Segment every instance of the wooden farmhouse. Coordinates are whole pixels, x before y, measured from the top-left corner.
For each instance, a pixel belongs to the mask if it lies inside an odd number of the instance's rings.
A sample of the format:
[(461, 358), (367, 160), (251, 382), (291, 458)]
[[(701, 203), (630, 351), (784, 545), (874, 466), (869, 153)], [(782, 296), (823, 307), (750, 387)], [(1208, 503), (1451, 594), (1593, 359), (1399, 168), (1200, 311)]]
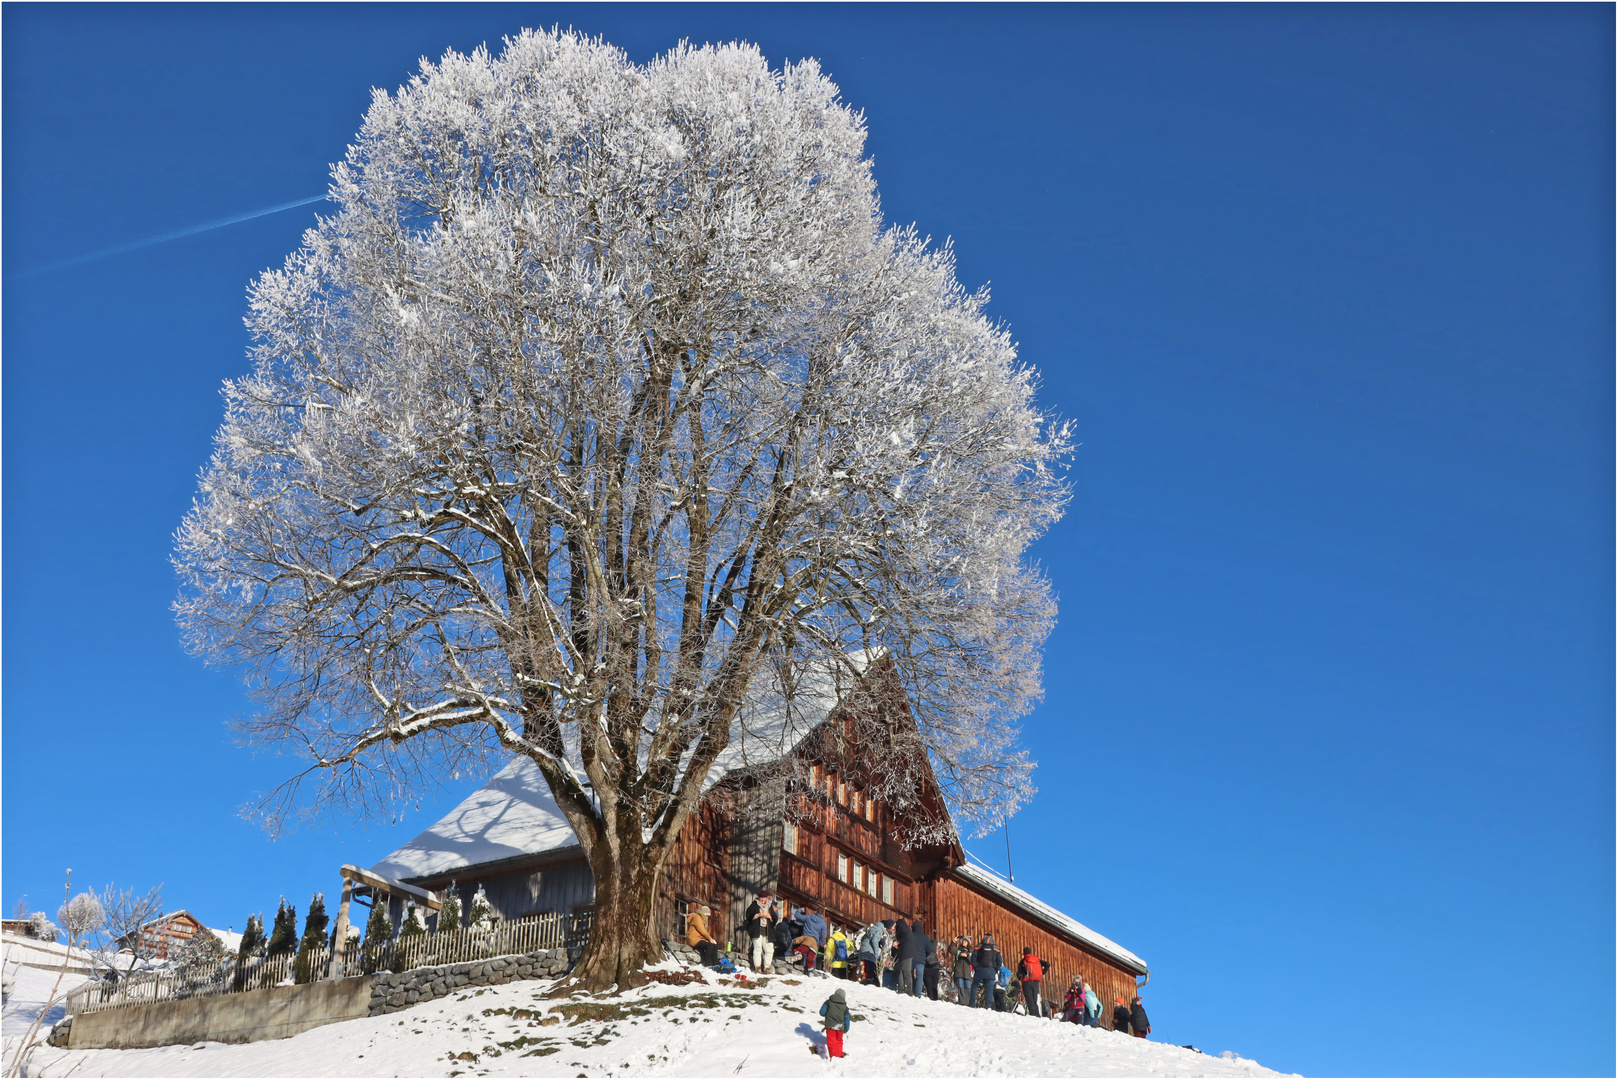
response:
[[(194, 916), (185, 909), (165, 914), (145, 924), (138, 930), (118, 940), (117, 945), (120, 950), (147, 951), (157, 959), (167, 959), (171, 949), (191, 941), (200, 934), (212, 936), (212, 932)], [(141, 949), (136, 949), (137, 938)]]
[[(700, 902), (712, 906), (711, 928), (717, 938), (745, 948), (743, 913), (751, 895), (766, 887), (794, 905), (813, 904), (836, 926), (855, 929), (886, 918), (920, 919), (938, 939), (991, 933), (1012, 968), (1027, 945), (1045, 960), (1047, 994), (1058, 1001), (1073, 976), (1081, 973), (1106, 1003), (1102, 1024), (1109, 1025), (1113, 998), (1129, 999), (1149, 969), (1139, 957), (996, 874), (969, 863), (951, 824), (948, 842), (907, 849), (893, 838), (906, 832), (901, 814), (948, 815), (935, 782), (916, 805), (902, 812), (866, 795), (857, 768), (826, 763), (849, 758), (818, 751), (844, 720), (842, 695), (828, 678), (789, 695), (764, 693), (743, 712), (739, 735), (709, 775), (702, 802), (685, 825), (661, 880), (655, 916), (660, 937), (684, 940), (684, 914)], [(592, 870), (536, 766), (519, 757), (434, 825), (365, 871), (345, 866), (345, 886), (357, 895), (387, 896), (396, 927), (407, 897), (434, 913), (446, 888), (456, 888), (465, 911), (480, 886), (502, 920), (589, 910), (594, 894)], [(787, 772), (779, 767), (788, 754), (799, 768)]]

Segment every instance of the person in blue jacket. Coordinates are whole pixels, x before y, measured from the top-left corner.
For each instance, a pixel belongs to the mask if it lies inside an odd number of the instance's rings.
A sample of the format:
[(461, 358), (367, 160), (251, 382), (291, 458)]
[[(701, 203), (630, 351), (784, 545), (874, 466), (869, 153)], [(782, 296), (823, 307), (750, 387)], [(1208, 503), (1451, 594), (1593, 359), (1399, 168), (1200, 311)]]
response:
[(801, 909), (800, 917), (803, 927), (803, 934), (815, 938), (818, 944), (816, 952), (823, 952), (829, 936), (828, 924), (823, 916), (819, 914), (812, 905), (804, 905)]

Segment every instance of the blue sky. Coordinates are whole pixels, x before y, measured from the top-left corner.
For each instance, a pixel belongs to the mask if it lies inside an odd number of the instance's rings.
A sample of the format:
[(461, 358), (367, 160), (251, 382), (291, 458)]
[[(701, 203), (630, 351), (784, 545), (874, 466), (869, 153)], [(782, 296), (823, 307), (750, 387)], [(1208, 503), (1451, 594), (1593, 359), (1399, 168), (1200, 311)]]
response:
[[(272, 843), (234, 811), (291, 764), (233, 746), (224, 723), (248, 707), (237, 681), (182, 654), (170, 615), (169, 545), (220, 417), (219, 382), (245, 369), (244, 287), (295, 246), (315, 207), (296, 208), (66, 266), (50, 265), (318, 195), (376, 86), (397, 87), (418, 60), (556, 22), (603, 35), (643, 61), (680, 40), (756, 40), (774, 62), (816, 55), (865, 116), (887, 217), (955, 241), (964, 282), (992, 284), (992, 306), (1043, 374), (1042, 402), (1079, 425), (1072, 511), (1037, 548), (1061, 597), (1043, 704), (1025, 725), (1042, 793), (1009, 827), (1016, 880), (1149, 960), (1155, 1036), (1311, 1074), (1610, 1074), (1614, 1071), (1613, 384), (1613, 9), (1609, 6), (1034, 7), (466, 6), (8, 6), (4, 6), (3, 733), (3, 899), (55, 910), (67, 865), (77, 884), (165, 885), (166, 898), (220, 927), (336, 884), (340, 862), (371, 863), (450, 804), (429, 802), (405, 822), (311, 829)], [(999, 835), (968, 845), (992, 865), (1006, 858)]]

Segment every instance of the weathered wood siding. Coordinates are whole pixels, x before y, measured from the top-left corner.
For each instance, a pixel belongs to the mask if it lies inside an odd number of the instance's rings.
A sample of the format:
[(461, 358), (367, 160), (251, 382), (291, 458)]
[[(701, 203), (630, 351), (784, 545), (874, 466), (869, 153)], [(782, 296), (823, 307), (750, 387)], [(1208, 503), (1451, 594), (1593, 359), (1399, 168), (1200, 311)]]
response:
[[(816, 788), (791, 795), (796, 831), (796, 852), (782, 851), (780, 858), (780, 892), (794, 904), (813, 903), (836, 926), (851, 928), (890, 918), (914, 918), (918, 876), (933, 869), (917, 853), (906, 850), (892, 839), (887, 809), (881, 804), (864, 801), (856, 787), (840, 782), (836, 774), (823, 774)], [(892, 903), (888, 903), (882, 881), (892, 880)], [(873, 885), (873, 874), (881, 876)]]
[(688, 818), (678, 837), (659, 881), (658, 894), (654, 909), (654, 923), (659, 937), (684, 939), (685, 931), (679, 924), (676, 905), (679, 900), (708, 904), (714, 911), (709, 921), (710, 931), (719, 942), (727, 942), (733, 926), (729, 916), (730, 830), (719, 797), (711, 792)]
[(950, 874), (925, 886), (930, 913), (923, 918), (942, 940), (948, 941), (964, 933), (975, 945), (985, 932), (992, 934), (1009, 967), (1015, 971), (1024, 947), (1031, 947), (1044, 961), (1047, 971), (1042, 982), (1046, 998), (1060, 1004), (1074, 975), (1082, 975), (1103, 1000), (1102, 1025), (1111, 1029), (1113, 1001), (1121, 996), (1127, 1005), (1137, 988), (1135, 976), (1097, 951), (1026, 916), (997, 898)]
[(737, 789), (733, 795), (729, 837), (729, 927), (734, 930), (743, 927), (746, 909), (752, 897), (762, 890), (775, 891), (779, 886), (780, 854), (783, 842), (786, 783), (785, 777), (777, 777), (756, 785)]

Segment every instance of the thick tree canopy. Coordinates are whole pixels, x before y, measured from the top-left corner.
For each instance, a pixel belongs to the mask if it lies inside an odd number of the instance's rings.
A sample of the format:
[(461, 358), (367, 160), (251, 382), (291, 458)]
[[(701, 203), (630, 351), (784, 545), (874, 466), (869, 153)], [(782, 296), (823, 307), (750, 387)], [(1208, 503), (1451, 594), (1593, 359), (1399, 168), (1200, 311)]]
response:
[[(790, 688), (793, 672), (859, 667), (849, 657), (889, 656), (914, 714), (892, 729), (929, 757), (957, 814), (991, 824), (1027, 795), (1029, 764), (1015, 747), (1017, 719), (1038, 695), (1038, 651), (1054, 615), (1045, 581), (1025, 560), (1026, 546), (1059, 515), (1066, 493), (1055, 471), (1068, 437), (1041, 417), (1009, 336), (980, 313), (986, 298), (958, 286), (949, 252), (881, 223), (861, 120), (811, 61), (774, 73), (752, 46), (683, 47), (642, 67), (599, 40), (532, 31), (506, 42), (502, 54), (445, 55), (393, 95), (379, 91), (330, 189), (337, 209), (250, 292), (254, 371), (226, 385), (227, 414), (196, 503), (177, 536), (181, 623), (198, 653), (247, 667), (264, 706), (248, 731), (306, 756), (309, 766), (263, 805), (271, 817), (334, 804), (377, 813), (492, 752), (536, 761), (601, 875), (660, 863), (761, 673)], [(914, 795), (917, 771), (894, 765), (882, 781), (900, 802)]]

